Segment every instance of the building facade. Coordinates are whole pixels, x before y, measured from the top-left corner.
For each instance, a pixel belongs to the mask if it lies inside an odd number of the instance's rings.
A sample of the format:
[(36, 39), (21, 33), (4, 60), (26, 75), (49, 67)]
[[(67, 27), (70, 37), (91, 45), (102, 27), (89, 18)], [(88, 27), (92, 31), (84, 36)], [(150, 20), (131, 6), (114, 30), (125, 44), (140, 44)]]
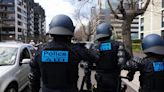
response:
[(46, 31), (46, 27), (45, 24), (46, 26), (45, 17), (45, 12), (43, 8), (38, 4), (40, 3), (35, 3), (34, 6), (34, 37), (38, 39), (36, 40), (35, 38), (35, 42), (40, 41), (43, 39), (43, 35), (47, 34), (46, 33), (45, 29)]
[[(109, 14), (111, 15), (108, 17), (110, 19), (110, 23), (113, 25), (115, 33), (116, 38), (121, 39), (122, 39), (122, 31), (125, 31), (123, 30), (122, 30), (121, 25), (122, 27), (122, 22), (124, 21), (116, 19), (113, 14)], [(134, 40), (139, 39), (139, 17), (136, 17), (133, 21), (131, 25), (131, 31), (130, 29), (131, 33), (131, 39)], [(119, 13), (118, 16), (121, 16)]]
[[(1, 37), (0, 41), (11, 40), (17, 40), (25, 42), (28, 42), (29, 40), (29, 38), (35, 38), (34, 35), (35, 32), (34, 27), (35, 23), (34, 22), (35, 17), (34, 12), (34, 0), (1, 0), (0, 3), (0, 39)], [(45, 17), (44, 15), (44, 18), (42, 17), (44, 21), (44, 23), (44, 24), (42, 24), (45, 28)], [(45, 13), (44, 10), (39, 13), (43, 15)], [(43, 22), (43, 21), (38, 21), (41, 23)], [(41, 30), (44, 31), (45, 31), (45, 29)], [(36, 12), (38, 12), (37, 10)]]
[(8, 40), (12, 39), (19, 40), (25, 40), (27, 35), (27, 6), (25, 2), (26, 1), (20, 0), (2, 0), (0, 4), (0, 9), (1, 25), (0, 23), (1, 27), (1, 40)]
[[(139, 38), (142, 39), (144, 39), (142, 38), (146, 36), (146, 35), (154, 33), (154, 34), (158, 34), (164, 37), (164, 0), (151, 0), (149, 5), (145, 13), (144, 14), (144, 15), (139, 16)], [(145, 1), (146, 0), (140, 0), (139, 4), (141, 8), (144, 5)]]
[[(91, 22), (94, 29), (92, 30), (95, 30), (96, 25), (97, 25), (103, 22), (107, 22), (112, 24), (114, 28), (114, 32), (113, 33), (116, 39), (120, 39), (118, 40), (122, 39), (122, 31), (123, 31), (121, 27), (122, 25), (122, 20), (119, 20), (115, 18), (113, 14), (112, 14), (108, 5), (107, 4), (107, 0), (98, 0), (98, 2), (97, 6), (92, 8), (91, 11), (91, 18), (92, 22)], [(139, 39), (139, 19), (137, 16), (133, 21), (131, 25), (131, 35), (132, 39)], [(117, 3), (118, 2), (113, 1), (113, 3), (112, 4), (114, 9), (116, 9)], [(120, 16), (122, 15), (118, 13), (118, 16)]]
[(33, 39), (34, 37), (34, 0), (26, 0), (27, 6), (27, 36), (29, 37), (28, 40), (29, 41)]

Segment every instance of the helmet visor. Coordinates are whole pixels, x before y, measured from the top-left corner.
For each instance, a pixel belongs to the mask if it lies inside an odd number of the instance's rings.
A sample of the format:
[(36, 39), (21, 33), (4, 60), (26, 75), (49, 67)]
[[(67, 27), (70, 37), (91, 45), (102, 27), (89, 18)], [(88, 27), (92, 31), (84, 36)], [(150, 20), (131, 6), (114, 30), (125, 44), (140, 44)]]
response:
[(152, 47), (144, 50), (144, 53), (149, 53), (149, 52), (160, 55), (164, 55), (164, 46), (154, 46), (156, 47)]
[(108, 37), (110, 35), (106, 34), (100, 34), (96, 35), (96, 40), (97, 40), (104, 37)]
[(59, 35), (73, 35), (73, 32), (70, 32), (72, 31), (65, 28), (61, 27), (55, 27), (51, 29), (46, 33), (50, 34)]

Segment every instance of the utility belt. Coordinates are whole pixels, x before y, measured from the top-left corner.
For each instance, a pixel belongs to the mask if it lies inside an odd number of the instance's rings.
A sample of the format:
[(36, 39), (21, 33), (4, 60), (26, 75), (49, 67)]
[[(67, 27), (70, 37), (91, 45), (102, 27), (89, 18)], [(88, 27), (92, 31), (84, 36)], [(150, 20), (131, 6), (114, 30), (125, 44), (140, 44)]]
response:
[(68, 84), (60, 85), (47, 84), (43, 84), (44, 87), (50, 89), (61, 90), (62, 89), (69, 90), (73, 90), (77, 89), (77, 85)]
[(121, 72), (118, 70), (113, 69), (105, 70), (101, 70), (97, 69), (96, 72), (102, 74), (111, 74), (109, 75), (114, 74), (119, 74)]
[(116, 80), (120, 77), (118, 76), (120, 75), (115, 72), (97, 72), (95, 76), (96, 80), (99, 81), (100, 81), (105, 78), (106, 79), (111, 80), (116, 79)]
[(122, 87), (120, 86), (121, 82), (119, 76), (118, 75), (110, 74), (112, 73), (109, 74), (99, 73), (95, 75), (95, 80), (96, 78), (97, 84), (98, 92), (121, 92), (116, 90), (120, 90), (118, 88)]

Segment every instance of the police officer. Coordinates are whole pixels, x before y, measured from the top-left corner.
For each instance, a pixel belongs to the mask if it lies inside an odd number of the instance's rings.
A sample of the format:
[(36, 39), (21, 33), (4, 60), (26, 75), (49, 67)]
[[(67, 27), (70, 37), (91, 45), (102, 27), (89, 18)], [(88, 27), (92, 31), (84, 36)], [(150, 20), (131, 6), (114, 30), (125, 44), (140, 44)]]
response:
[[(108, 23), (102, 23), (97, 26), (96, 39), (98, 42), (98, 47), (97, 45), (99, 52), (100, 56), (98, 62), (97, 61), (96, 71), (97, 73), (95, 77), (96, 77), (97, 83), (97, 91), (100, 92), (120, 92), (120, 85), (121, 87), (120, 80), (120, 72), (123, 65), (121, 65), (125, 63), (123, 62), (130, 58), (130, 56), (126, 51), (124, 48), (123, 44), (120, 42), (115, 41), (111, 40), (112, 33), (113, 27)], [(118, 56), (119, 48), (123, 53), (125, 50), (125, 53)], [(122, 55), (124, 58), (119, 62), (118, 58)], [(125, 55), (126, 55), (127, 58), (125, 58)]]
[(72, 44), (71, 43), (71, 39), (73, 35), (74, 29), (73, 23), (71, 19), (68, 16), (64, 15), (56, 15), (52, 20), (49, 26), (50, 28), (48, 32), (53, 38), (53, 40), (49, 42), (40, 48), (39, 47), (39, 52), (35, 57), (35, 61), (30, 63), (31, 69), (31, 71), (29, 75), (30, 85), (31, 92), (39, 92), (40, 87), (41, 83), (40, 84), (40, 79), (41, 77), (42, 87), (42, 92), (77, 92), (78, 69), (78, 65), (79, 61), (84, 60), (91, 61), (95, 61), (97, 57), (97, 56), (91, 53), (85, 48), (80, 45)]
[(147, 56), (142, 59), (138, 57), (137, 59), (137, 57), (133, 59), (128, 62), (127, 63), (127, 64), (131, 70), (127, 75), (129, 77), (131, 77), (131, 81), (130, 79), (131, 82), (135, 73), (135, 71), (140, 71), (140, 75), (139, 79), (140, 83), (140, 88), (139, 92), (164, 92), (164, 59), (164, 41), (159, 35), (155, 34), (149, 34), (151, 35), (147, 35), (142, 41), (142, 47), (143, 51), (146, 55)]

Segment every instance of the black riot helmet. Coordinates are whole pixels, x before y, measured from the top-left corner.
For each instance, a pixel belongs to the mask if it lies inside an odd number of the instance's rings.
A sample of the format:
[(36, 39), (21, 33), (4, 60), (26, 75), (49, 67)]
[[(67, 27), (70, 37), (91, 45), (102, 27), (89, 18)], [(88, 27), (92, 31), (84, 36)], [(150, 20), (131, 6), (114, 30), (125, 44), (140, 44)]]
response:
[(112, 35), (113, 26), (111, 24), (107, 23), (102, 23), (98, 25), (96, 31), (96, 40), (97, 40), (104, 38), (108, 38), (106, 37), (110, 38)]
[(147, 35), (142, 41), (142, 48), (145, 54), (150, 53), (161, 55), (164, 55), (164, 39), (158, 35), (156, 34), (149, 34), (151, 35)]
[(75, 26), (74, 28), (73, 23), (71, 19), (71, 18), (65, 15), (56, 15), (52, 20), (50, 24), (49, 25), (49, 31), (47, 33), (51, 35), (60, 35), (73, 36)]

